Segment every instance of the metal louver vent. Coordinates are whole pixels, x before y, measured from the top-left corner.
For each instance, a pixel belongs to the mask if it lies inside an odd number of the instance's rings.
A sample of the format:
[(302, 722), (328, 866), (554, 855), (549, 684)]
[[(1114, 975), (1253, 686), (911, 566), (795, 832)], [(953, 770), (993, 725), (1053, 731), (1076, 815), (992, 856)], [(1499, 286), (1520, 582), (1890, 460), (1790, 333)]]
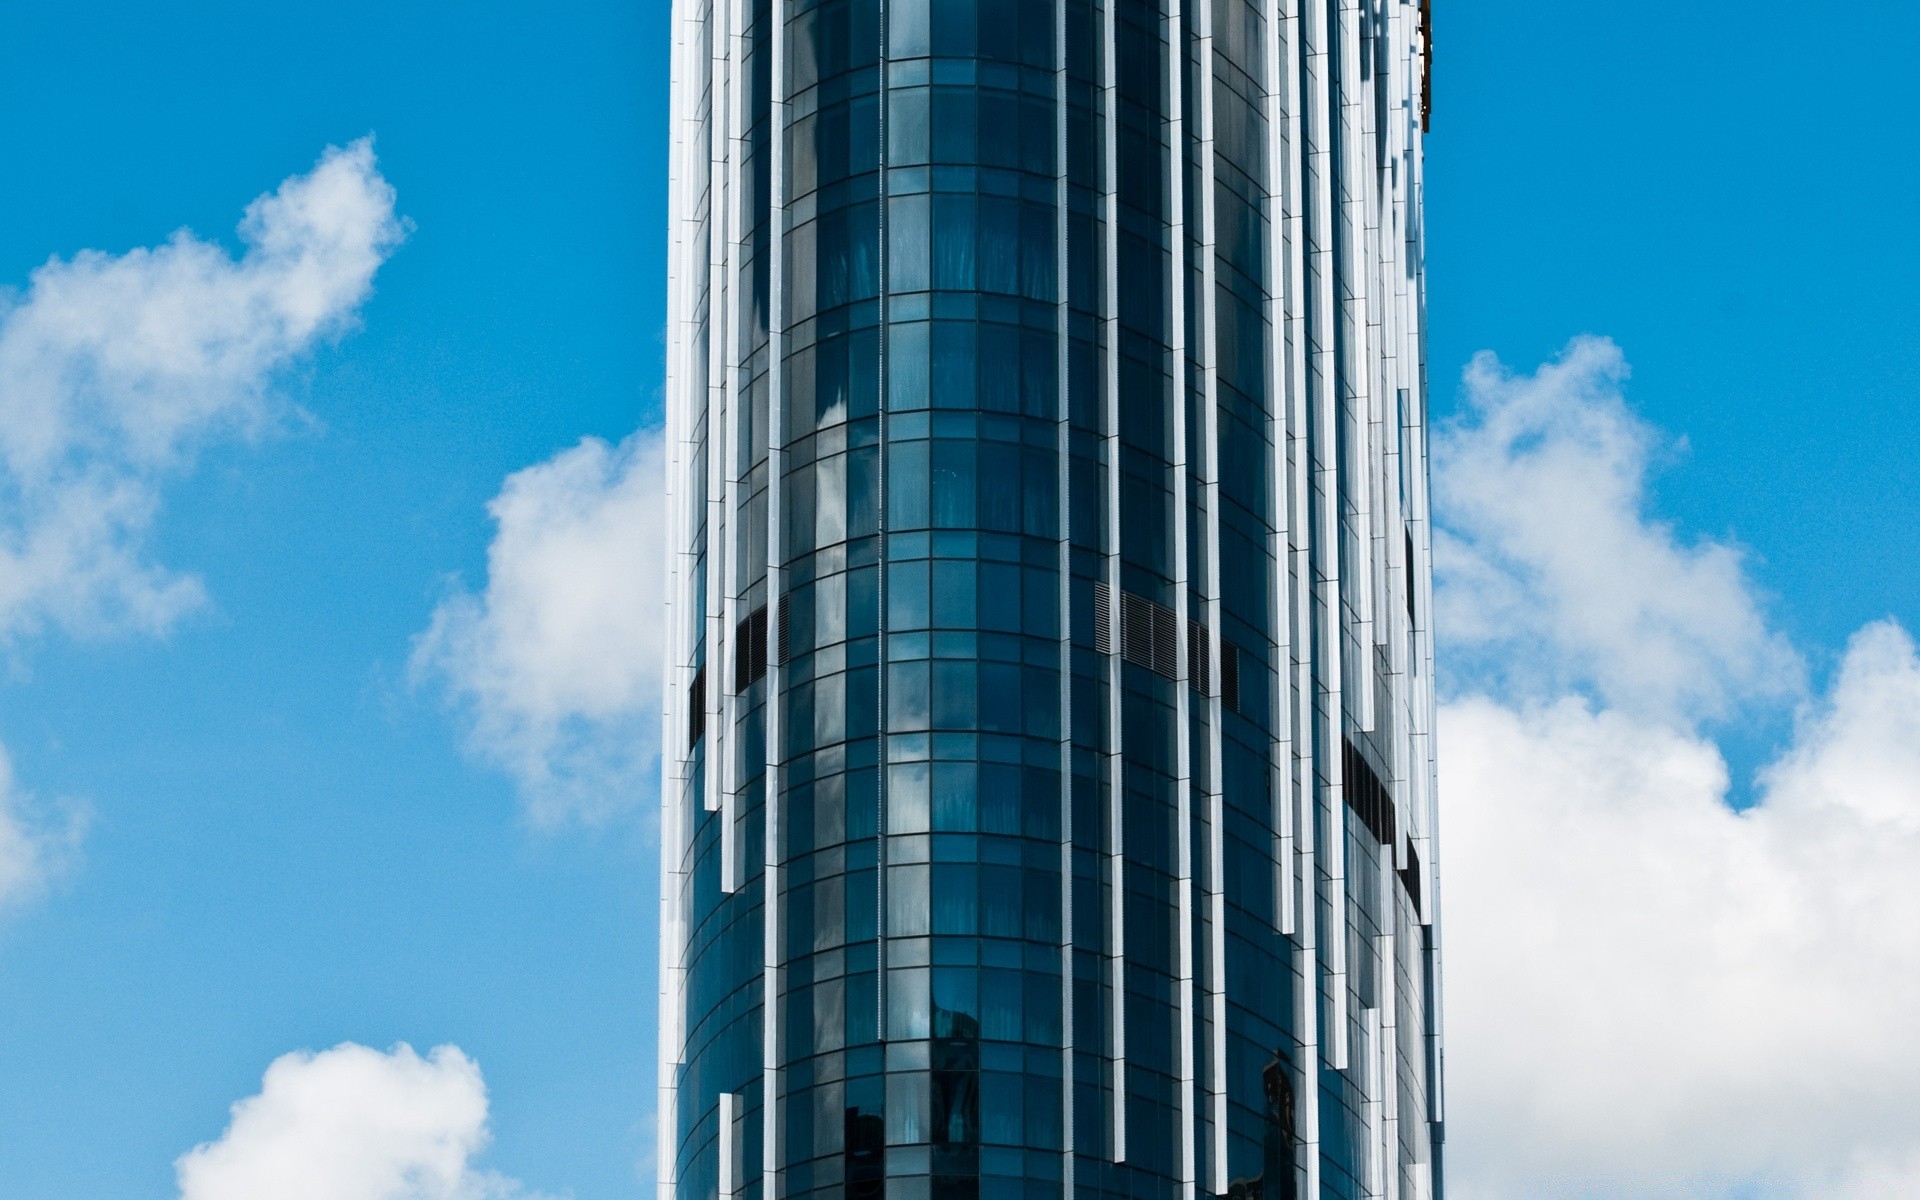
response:
[(763, 604), (738, 622), (735, 631), (734, 658), (734, 693), (739, 694), (764, 677), (767, 671), (768, 631), (768, 610)]
[(1188, 620), (1188, 649), (1189, 681), (1194, 691), (1204, 696), (1212, 694), (1212, 680), (1211, 659), (1206, 628), (1198, 622)]
[[(1123, 590), (1119, 595), (1118, 651), (1123, 659), (1173, 681), (1181, 678), (1177, 639), (1178, 617), (1171, 609)], [(1214, 660), (1210, 652), (1216, 640), (1204, 623), (1187, 621), (1188, 683), (1200, 695), (1215, 695)], [(1094, 639), (1096, 651), (1110, 654), (1116, 649), (1112, 626), (1114, 606), (1111, 588), (1104, 582), (1094, 583)], [(1218, 639), (1220, 693), (1225, 707), (1239, 711), (1240, 664), (1238, 647)]]
[(1393, 799), (1370, 765), (1351, 740), (1343, 740), (1344, 791), (1347, 804), (1382, 845), (1392, 845), (1397, 835), (1397, 825)]
[(704, 735), (706, 723), (706, 671), (703, 665), (696, 672), (689, 686), (687, 705), (688, 749), (692, 751)]

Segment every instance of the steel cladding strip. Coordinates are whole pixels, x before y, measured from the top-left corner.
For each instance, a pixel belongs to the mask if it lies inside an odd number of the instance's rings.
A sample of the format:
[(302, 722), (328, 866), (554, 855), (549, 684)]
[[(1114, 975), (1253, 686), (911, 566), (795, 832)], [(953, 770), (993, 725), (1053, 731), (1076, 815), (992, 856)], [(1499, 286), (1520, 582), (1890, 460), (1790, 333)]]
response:
[(1308, 1196), (1320, 1196), (1319, 1078), (1321, 1047), (1319, 992), (1321, 907), (1319, 903), (1317, 849), (1318, 799), (1310, 724), (1315, 718), (1313, 662), (1319, 650), (1312, 638), (1312, 608), (1315, 601), (1311, 479), (1310, 404), (1311, 300), (1306, 281), (1306, 259), (1313, 230), (1306, 186), (1310, 131), (1306, 111), (1309, 42), (1301, 0), (1279, 0), (1288, 15), (1275, 21), (1285, 32), (1285, 53), (1275, 60), (1286, 72), (1286, 152), (1281, 161), (1288, 247), (1284, 274), (1289, 422), (1287, 444), (1291, 501), (1289, 517), (1293, 609), (1289, 634), (1302, 651), (1291, 666), (1295, 742), (1289, 772), (1294, 804), (1297, 872), (1287, 895), (1295, 910), (1299, 959), (1296, 1026), (1302, 1056), (1295, 1068), (1300, 1078), (1301, 1155), (1305, 1160)]
[(1203, 393), (1201, 458), (1204, 468), (1199, 490), (1205, 505), (1203, 581), (1204, 675), (1210, 686), (1199, 694), (1207, 715), (1208, 860), (1204, 896), (1208, 936), (1206, 997), (1209, 1011), (1207, 1089), (1210, 1131), (1207, 1189), (1216, 1195), (1227, 1192), (1227, 1142), (1225, 949), (1222, 714), (1219, 651), (1222, 624), (1219, 571), (1220, 524), (1217, 275), (1217, 172), (1215, 134), (1216, 65), (1211, 3), (1196, 6), (1200, 63), (1197, 148), (1200, 167), (1200, 350)]
[(1329, 44), (1332, 34), (1320, 2), (1308, 6), (1309, 58), (1319, 60), (1309, 112), (1314, 140), (1309, 159), (1318, 165), (1310, 199), (1320, 271), (1311, 306), (1316, 318), (1320, 386), (1311, 401), (1316, 409), (1313, 452), (1320, 496), (1312, 549), (1322, 566), (1318, 588), (1323, 613), (1318, 684), (1326, 702), (1320, 745), (1326, 747), (1328, 851), (1328, 908), (1335, 927), (1325, 931), (1329, 954), (1331, 1067), (1344, 1071), (1348, 1063), (1348, 918), (1345, 879), (1346, 823), (1342, 744), (1344, 728), (1344, 616), (1341, 599), (1338, 438), (1340, 370), (1336, 324), (1343, 318), (1337, 295), (1338, 256), (1333, 245), (1339, 233), (1334, 223), (1333, 130), (1338, 83)]
[[(669, 361), (676, 369), (666, 402), (669, 510), (675, 544), (669, 545), (670, 598), (691, 597), (692, 584), (680, 533), (695, 528), (687, 458), (691, 450), (691, 400), (684, 385), (695, 338), (689, 338), (689, 260), (698, 228), (689, 218), (688, 183), (701, 174), (696, 170), (699, 123), (688, 115), (687, 94), (698, 71), (697, 41), (698, 19), (688, 17), (687, 9), (699, 10), (699, 0), (675, 0), (673, 16), (673, 47), (670, 127), (675, 144), (669, 183)], [(665, 1116), (656, 1125), (657, 1192), (661, 1200), (673, 1200), (677, 1177), (677, 1076), (682, 1060), (687, 923), (681, 915), (686, 883), (686, 763), (680, 751), (686, 743), (678, 737), (680, 704), (691, 682), (693, 650), (682, 623), (675, 621), (668, 630), (678, 651), (671, 660), (677, 668), (663, 713), (662, 772), (659, 1025), (655, 1111)]]
[(1069, 270), (1068, 89), (1066, 35), (1066, 0), (1054, 0), (1055, 69), (1056, 241), (1056, 390), (1057, 446), (1056, 450), (1059, 596), (1060, 816), (1062, 1151), (1063, 1197), (1074, 1196), (1076, 1176), (1074, 1025), (1073, 994), (1075, 986), (1073, 904), (1074, 873), (1072, 689), (1075, 668), (1072, 642), (1071, 485), (1071, 413), (1069, 399), (1070, 317)]
[(890, 29), (891, 6), (889, 0), (877, 0), (877, 54), (876, 147), (877, 195), (876, 268), (878, 311), (876, 377), (877, 476), (876, 499), (876, 610), (875, 849), (876, 1040), (883, 1045), (888, 1039), (887, 877), (889, 868), (888, 779), (890, 760), (887, 677), (889, 663), (887, 610), (888, 592), (889, 409), (891, 396), (888, 375), (891, 306), (889, 201)]
[[(751, 434), (751, 420), (742, 421), (741, 406), (751, 401), (750, 340), (742, 312), (741, 294), (751, 286), (748, 277), (751, 196), (746, 185), (744, 172), (750, 128), (746, 105), (751, 81), (743, 77), (751, 31), (746, 0), (731, 0), (727, 42), (733, 49), (729, 55), (728, 276), (725, 300), (728, 335), (727, 438), (727, 616), (725, 626), (735, 636), (734, 657), (753, 656), (751, 623), (745, 637), (740, 637), (741, 615), (752, 611), (746, 603), (753, 584), (745, 554), (751, 499), (751, 454), (744, 440)], [(730, 747), (726, 757), (725, 822), (722, 827), (722, 887), (732, 894), (744, 886), (743, 776), (750, 767)], [(744, 688), (729, 689), (726, 725), (730, 736), (751, 714)], [(745, 751), (746, 739), (740, 736), (740, 751)]]
[(787, 84), (786, 75), (786, 0), (769, 0), (770, 87), (768, 125), (770, 201), (767, 238), (769, 302), (766, 368), (768, 375), (767, 533), (766, 596), (769, 616), (766, 648), (764, 815), (762, 1052), (762, 1197), (773, 1200), (782, 1194), (784, 1151), (782, 1064), (785, 1051), (783, 990), (785, 973), (783, 923), (785, 890), (783, 800), (784, 784), (782, 724), (785, 716), (785, 650), (778, 613), (785, 602), (784, 498), (786, 489), (786, 448), (789, 424), (784, 391), (787, 299), (785, 289)]
[(1182, 1200), (1194, 1200), (1196, 1193), (1196, 1120), (1194, 891), (1190, 703), (1186, 681), (1191, 679), (1188, 520), (1188, 363), (1186, 297), (1187, 289), (1185, 63), (1183, 0), (1170, 0), (1165, 26), (1169, 105), (1164, 134), (1168, 147), (1171, 195), (1167, 240), (1171, 248), (1171, 267), (1167, 277), (1171, 314), (1168, 358), (1171, 363), (1174, 442), (1172, 470), (1175, 511), (1173, 548), (1176, 645), (1175, 702), (1176, 903), (1178, 936), (1176, 967), (1178, 1011), (1176, 1063), (1180, 1128), (1178, 1179)]
[(1125, 891), (1123, 674), (1119, 615), (1122, 577), (1120, 479), (1118, 261), (1116, 0), (1098, 0), (1103, 38), (1102, 87), (1103, 129), (1101, 195), (1104, 234), (1102, 308), (1106, 363), (1104, 381), (1107, 503), (1106, 540), (1110, 643), (1107, 663), (1109, 852), (1107, 885), (1109, 890), (1109, 1049), (1111, 1068), (1112, 1161), (1127, 1161), (1127, 1093)]

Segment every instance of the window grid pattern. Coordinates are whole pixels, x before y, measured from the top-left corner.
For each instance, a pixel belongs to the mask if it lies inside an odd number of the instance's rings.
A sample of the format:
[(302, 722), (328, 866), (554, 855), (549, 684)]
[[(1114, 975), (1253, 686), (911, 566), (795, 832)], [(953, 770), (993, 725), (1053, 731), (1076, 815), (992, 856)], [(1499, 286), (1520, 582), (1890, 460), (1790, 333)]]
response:
[[(1416, 5), (1225, 0), (681, 0), (675, 9), (675, 141), (668, 413), (674, 532), (668, 726), (689, 734), (663, 767), (661, 1187), (663, 1196), (1435, 1196), (1440, 1118), (1436, 939), (1425, 915), (1434, 877), (1431, 728), (1419, 212), (1424, 15)], [(732, 685), (706, 686), (712, 651)]]

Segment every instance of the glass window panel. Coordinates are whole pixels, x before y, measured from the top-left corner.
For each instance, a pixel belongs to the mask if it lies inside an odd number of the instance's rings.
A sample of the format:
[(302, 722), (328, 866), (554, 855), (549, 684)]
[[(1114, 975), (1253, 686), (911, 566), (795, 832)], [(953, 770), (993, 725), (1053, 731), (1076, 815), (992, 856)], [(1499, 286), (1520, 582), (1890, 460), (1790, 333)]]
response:
[[(981, 999), (981, 1035), (985, 1040), (1020, 1041), (1023, 1035), (1022, 1004), (1022, 977), (1020, 972), (998, 969), (984, 969), (979, 972)], [(983, 889), (989, 885), (983, 880)]]
[(851, 419), (875, 416), (877, 411), (878, 395), (878, 331), (873, 328), (861, 328), (853, 331), (848, 337), (848, 412)]
[(949, 629), (972, 629), (974, 625), (976, 566), (971, 560), (936, 560), (933, 564), (931, 604), (934, 627)]
[(979, 588), (977, 594), (980, 624), (983, 629), (995, 632), (1019, 632), (1021, 624), (1020, 568), (1010, 564), (982, 562), (979, 566)]
[(963, 410), (974, 406), (976, 337), (974, 325), (969, 322), (937, 321), (933, 327), (931, 393), (934, 407)]
[[(939, 935), (974, 935), (977, 931), (977, 884), (975, 867), (970, 864), (938, 864), (933, 870), (932, 905), (932, 933)], [(936, 1031), (935, 1036), (947, 1036)]]
[[(877, 985), (875, 972), (858, 972), (846, 977), (845, 1003), (846, 1011), (846, 1045), (851, 1046), (868, 1044), (877, 1041)], [(865, 872), (870, 892), (872, 872)]]
[[(846, 840), (851, 841), (874, 836), (877, 826), (878, 785), (876, 772), (869, 767), (847, 772), (844, 783)], [(876, 670), (869, 668), (848, 672), (849, 695), (863, 694), (868, 697), (867, 712), (871, 713)], [(849, 705), (850, 724), (855, 712), (854, 704)], [(873, 886), (870, 880), (866, 887)]]
[(925, 195), (898, 196), (889, 201), (889, 234), (888, 243), (890, 288), (897, 293), (927, 290), (929, 282), (929, 198)]
[(990, 89), (983, 89), (975, 94), (979, 112), (979, 128), (989, 131), (990, 136), (980, 140), (980, 161), (988, 166), (1011, 169), (1017, 167), (1020, 142), (1016, 97), (1014, 93)]
[(1014, 294), (1019, 291), (1020, 227), (1018, 202), (1003, 198), (981, 198), (977, 217), (979, 230), (978, 273), (979, 289), (988, 292)]
[(938, 762), (933, 765), (931, 825), (934, 832), (972, 832), (976, 829), (975, 805), (976, 765), (970, 762)]
[(889, 450), (887, 487), (888, 525), (891, 530), (921, 529), (929, 526), (929, 445), (924, 440), (896, 443)]
[(823, 577), (813, 588), (814, 603), (812, 607), (813, 631), (813, 645), (818, 646), (834, 645), (846, 637), (847, 604), (846, 591), (847, 577), (843, 572)]
[[(846, 527), (846, 455), (834, 455), (822, 460), (809, 470), (815, 494), (805, 496), (805, 504), (795, 504), (802, 512), (795, 514), (793, 523), (804, 527), (807, 535), (790, 548), (789, 558), (818, 546), (831, 546), (844, 540)], [(803, 490), (796, 485), (795, 491), (797, 501)]]
[(888, 664), (888, 729), (895, 732), (923, 731), (929, 728), (930, 710), (930, 669), (926, 660)]
[(815, 687), (810, 683), (800, 683), (789, 687), (787, 694), (787, 704), (783, 717), (786, 722), (785, 757), (792, 758), (808, 753), (813, 748)]
[(816, 497), (815, 488), (816, 467), (808, 466), (789, 472), (787, 482), (786, 534), (787, 540), (786, 553), (789, 559), (810, 552), (815, 546)]
[[(933, 1037), (978, 1037), (980, 1032), (979, 1018), (979, 977), (972, 967), (935, 967), (932, 972)], [(972, 871), (967, 869), (967, 902), (972, 905)], [(939, 902), (941, 886), (936, 875), (936, 906)], [(939, 919), (936, 909), (936, 926)]]
[(888, 15), (890, 54), (895, 59), (923, 57), (929, 54), (929, 38), (930, 32), (929, 5), (933, 0), (889, 0)]
[(975, 28), (977, 10), (975, 0), (940, 0), (932, 6), (932, 40), (939, 56), (970, 57), (975, 53)]
[[(893, 1072), (888, 1076), (886, 1114), (887, 1145), (894, 1146), (922, 1143), (929, 1140), (928, 1113), (928, 1076), (927, 1072)], [(890, 1008), (889, 1038), (902, 1036), (895, 1032)], [(890, 1191), (898, 1193), (897, 1181), (890, 1181)]]
[(818, 416), (816, 408), (815, 391), (817, 372), (814, 357), (815, 351), (810, 345), (793, 350), (788, 356), (785, 366), (786, 403), (791, 427), (787, 432), (790, 440), (802, 437), (816, 428)]
[(1023, 935), (1021, 868), (985, 865), (981, 867), (981, 931), (985, 936), (1019, 938)]
[(1023, 571), (1024, 582), (1023, 597), (1023, 629), (1028, 635), (1052, 639), (1058, 636), (1059, 599), (1055, 582), (1057, 575), (1043, 568), (1028, 568)]
[[(851, 176), (875, 171), (878, 166), (878, 131), (877, 98), (870, 94), (853, 99), (848, 106), (848, 165)], [(862, 43), (861, 48), (869, 59), (875, 55), (878, 40), (876, 36)], [(874, 227), (872, 210), (869, 206), (864, 220), (869, 227)], [(869, 6), (861, 5), (856, 7), (869, 8), (869, 20), (872, 16)], [(861, 295), (870, 296), (874, 293), (868, 292)]]
[(927, 408), (929, 403), (929, 325), (925, 322), (906, 322), (890, 325), (888, 351), (888, 388), (890, 409), (903, 411)]
[[(889, 96), (888, 128), (889, 164), (895, 166), (924, 164), (928, 162), (930, 143), (929, 113), (930, 95), (927, 87), (895, 88)], [(928, 0), (908, 0), (909, 3), (925, 4)], [(897, 38), (899, 26), (895, 23), (894, 31)], [(900, 12), (897, 3), (893, 12)]]
[(1018, 8), (1013, 0), (979, 0), (978, 38), (978, 53), (980, 58), (1011, 62), (1017, 61), (1016, 49), (1023, 31), (1017, 18)]
[(850, 242), (847, 210), (831, 210), (821, 215), (817, 223), (818, 230), (817, 241), (818, 302), (821, 312), (849, 303), (849, 262)]
[(1028, 535), (1050, 539), (1058, 537), (1058, 480), (1056, 472), (1056, 458), (1053, 452), (1029, 448), (1024, 452), (1021, 525)]
[(926, 629), (929, 624), (928, 561), (920, 559), (893, 562), (887, 566), (887, 621), (889, 632)]
[(1023, 205), (1021, 212), (1021, 243), (1022, 295), (1035, 300), (1053, 300), (1055, 296), (1055, 280), (1057, 269), (1057, 226), (1054, 211), (1039, 205)]
[(837, 1051), (845, 1045), (844, 980), (837, 978), (816, 983), (813, 990), (813, 1052), (818, 1053)]
[(1059, 736), (1058, 672), (1050, 668), (1040, 667), (1023, 668), (1024, 702), (1022, 707), (1024, 731), (1030, 736), (1053, 741)]
[(980, 506), (979, 520), (981, 527), (999, 532), (1019, 533), (1021, 528), (1021, 490), (1020, 451), (1017, 446), (996, 442), (984, 442), (980, 444), (981, 465), (979, 486)]
[(840, 247), (846, 302), (855, 302), (874, 298), (877, 294), (876, 262), (878, 233), (874, 205), (863, 205), (847, 210), (847, 217), (836, 233), (843, 240)]
[(979, 692), (979, 709), (982, 729), (991, 732), (1022, 733), (1022, 694), (1020, 669), (1017, 665), (987, 662), (980, 665)]
[[(835, 845), (845, 840), (846, 832), (845, 807), (845, 776), (836, 774), (818, 780), (813, 786), (815, 839), (814, 846), (821, 847)], [(831, 932), (837, 935), (841, 929), (836, 925)]]
[(844, 740), (846, 732), (845, 674), (834, 673), (818, 679), (815, 684), (813, 718), (814, 746), (830, 745)]
[(1059, 893), (1057, 873), (1031, 868), (1025, 870), (1023, 913), (1023, 934), (1027, 940), (1045, 943), (1059, 942)]
[(833, 875), (817, 881), (814, 887), (812, 915), (812, 948), (816, 951), (826, 950), (842, 944), (845, 927), (845, 876)]
[(1021, 99), (1020, 140), (1020, 165), (1023, 170), (1040, 175), (1051, 176), (1056, 173), (1055, 159), (1057, 135), (1054, 106), (1049, 99), (1024, 95)]
[(787, 258), (785, 279), (790, 290), (791, 311), (788, 319), (795, 323), (810, 319), (816, 312), (815, 246), (817, 222), (807, 222), (789, 231), (784, 241)]
[(933, 663), (933, 727), (942, 730), (968, 730), (976, 727), (975, 664), (971, 662), (938, 660)]
[(926, 1039), (929, 1035), (930, 1019), (929, 968), (896, 968), (888, 972), (888, 1036), (890, 1040)]
[(975, 443), (953, 439), (938, 439), (933, 444), (932, 499), (933, 503), (932, 522), (935, 528), (971, 528), (975, 520)]
[(813, 1150), (816, 1157), (841, 1154), (845, 1124), (844, 1084), (839, 1080), (815, 1084), (812, 1090), (814, 1103), (813, 1124), (814, 1139)]
[(979, 384), (979, 406), (986, 411), (1013, 413), (1020, 411), (1021, 340), (1019, 330), (1012, 326), (990, 323), (979, 326), (978, 380)]
[(847, 588), (847, 636), (851, 638), (868, 637), (876, 633), (878, 628), (878, 569), (874, 567), (863, 567), (846, 572)]
[(980, 830), (984, 833), (1014, 835), (1021, 834), (1022, 783), (1019, 768), (1007, 764), (985, 763), (979, 765)]
[[(812, 932), (816, 927), (813, 885), (801, 884), (788, 889), (787, 902), (782, 914), (786, 929), (786, 952), (790, 958), (810, 952), (813, 936)], [(795, 989), (797, 993), (805, 989)]]
[[(977, 114), (971, 88), (937, 87), (933, 89), (932, 122), (933, 139), (932, 152), (935, 164), (971, 164), (975, 161), (976, 121)], [(943, 12), (951, 8), (971, 9), (967, 0), (941, 0), (936, 10)], [(942, 53), (948, 52), (943, 44)]]
[(982, 1127), (981, 1136), (983, 1143), (998, 1145), (1022, 1145), (1026, 1141), (1023, 1134), (1024, 1082), (1023, 1076), (1002, 1072), (983, 1071), (980, 1078)]
[[(929, 832), (929, 764), (923, 761), (892, 764), (888, 769), (888, 833), (893, 834), (912, 834)], [(923, 881), (921, 899), (923, 908), (925, 898)]]
[(1027, 837), (1053, 841), (1059, 837), (1060, 811), (1060, 772), (1030, 766), (1022, 771), (1023, 790), (1022, 827)]
[[(848, 871), (845, 878), (846, 942), (851, 943), (871, 940), (877, 935), (876, 916), (877, 897), (875, 872), (871, 870)], [(853, 1015), (849, 1004), (849, 1020)]]
[(1058, 1080), (1035, 1076), (1024, 1079), (1024, 1115), (1023, 1126), (1027, 1145), (1042, 1149), (1058, 1149), (1061, 1144), (1062, 1122), (1062, 1088)]
[[(923, 864), (891, 866), (888, 870), (888, 934), (892, 937), (925, 937), (929, 932), (929, 867)], [(890, 795), (890, 819), (892, 814)]]
[(869, 446), (850, 451), (847, 457), (846, 537), (853, 538), (871, 536), (878, 531), (878, 476), (879, 456), (877, 447)]
[(940, 194), (933, 199), (933, 285), (936, 289), (971, 291), (974, 286), (974, 253), (975, 249), (974, 202), (970, 195)]
[(782, 831), (786, 840), (784, 851), (789, 858), (811, 852), (815, 847), (815, 801), (812, 783), (800, 783), (788, 788), (783, 816)]
[(1028, 329), (1021, 336), (1020, 361), (1020, 410), (1028, 416), (1050, 421), (1058, 411), (1056, 392), (1060, 391), (1059, 356), (1060, 350), (1049, 331)]

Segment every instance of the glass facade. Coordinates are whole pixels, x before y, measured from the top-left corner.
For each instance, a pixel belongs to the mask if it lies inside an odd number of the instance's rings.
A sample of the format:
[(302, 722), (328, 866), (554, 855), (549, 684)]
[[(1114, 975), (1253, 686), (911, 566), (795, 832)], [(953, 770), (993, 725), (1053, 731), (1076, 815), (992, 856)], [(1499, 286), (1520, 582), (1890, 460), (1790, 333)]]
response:
[(1419, 5), (1392, 0), (676, 0), (668, 404), (673, 557), (663, 813), (660, 1195), (680, 1200), (1427, 1197), (1440, 1195), (1440, 1090), (1420, 190), (1426, 30)]

